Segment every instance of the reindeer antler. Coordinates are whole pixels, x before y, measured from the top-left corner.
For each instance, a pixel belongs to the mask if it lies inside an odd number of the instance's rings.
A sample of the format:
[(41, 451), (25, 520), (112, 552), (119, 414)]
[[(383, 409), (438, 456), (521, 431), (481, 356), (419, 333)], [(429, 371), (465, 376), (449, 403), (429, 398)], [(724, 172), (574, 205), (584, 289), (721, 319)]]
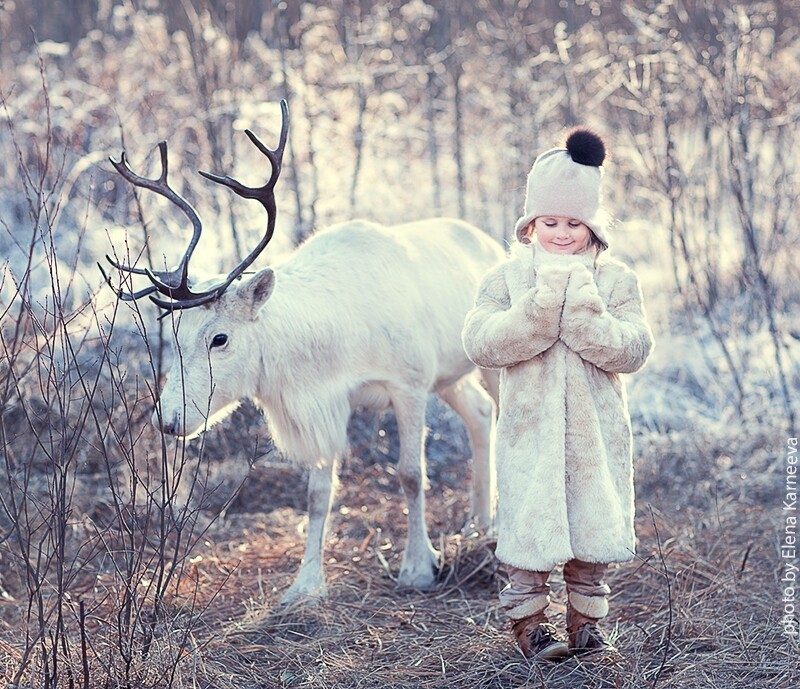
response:
[[(189, 246), (175, 269), (168, 271), (155, 271), (125, 266), (107, 256), (107, 260), (117, 269), (132, 274), (148, 276), (152, 285), (136, 292), (126, 292), (113, 286), (103, 267), (99, 266), (104, 278), (122, 300), (129, 301), (148, 295), (155, 304), (169, 312), (201, 305), (219, 298), (235, 279), (240, 277), (264, 249), (271, 239), (275, 229), (276, 208), (274, 188), (281, 171), (282, 159), (288, 132), (288, 106), (286, 100), (281, 100), (282, 123), (278, 147), (273, 150), (264, 145), (252, 131), (244, 130), (249, 139), (270, 162), (271, 172), (268, 181), (260, 187), (247, 187), (227, 175), (222, 176), (200, 171), (201, 176), (228, 187), (241, 197), (259, 200), (268, 214), (266, 233), (253, 250), (219, 283), (202, 292), (192, 292), (188, 279), (188, 265), (202, 232), (202, 224), (194, 208), (168, 185), (167, 178), (168, 170), (167, 143), (159, 142), (162, 172), (156, 180), (140, 176), (132, 171), (123, 152), (119, 161), (109, 159), (115, 169), (129, 182), (135, 186), (151, 190), (166, 198), (178, 206), (192, 222), (193, 234)], [(156, 292), (166, 297), (170, 301), (154, 296)]]
[(220, 286), (215, 288), (220, 294), (249, 267), (270, 241), (275, 228), (276, 208), (274, 188), (280, 174), (282, 165), (282, 158), (288, 134), (288, 106), (286, 100), (280, 102), (282, 115), (282, 126), (278, 146), (273, 150), (265, 146), (251, 130), (244, 130), (250, 141), (269, 159), (271, 166), (271, 174), (266, 183), (260, 187), (247, 187), (227, 175), (221, 176), (202, 171), (199, 172), (205, 178), (228, 187), (238, 195), (245, 198), (258, 200), (264, 207), (267, 213), (267, 228), (264, 236), (253, 250), (228, 275), (226, 279)]

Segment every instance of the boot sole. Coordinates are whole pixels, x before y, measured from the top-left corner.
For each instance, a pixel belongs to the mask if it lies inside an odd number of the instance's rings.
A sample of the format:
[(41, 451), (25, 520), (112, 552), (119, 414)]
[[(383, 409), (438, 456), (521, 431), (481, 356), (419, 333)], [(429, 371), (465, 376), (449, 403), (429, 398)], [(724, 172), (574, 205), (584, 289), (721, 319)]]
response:
[(566, 643), (560, 642), (554, 643), (532, 656), (533, 660), (559, 661), (568, 658), (570, 655), (570, 651)]
[(612, 655), (620, 653), (616, 647), (609, 645), (609, 646), (590, 648), (578, 647), (580, 648), (569, 648), (569, 651), (572, 656), (583, 657), (587, 657), (605, 655)]

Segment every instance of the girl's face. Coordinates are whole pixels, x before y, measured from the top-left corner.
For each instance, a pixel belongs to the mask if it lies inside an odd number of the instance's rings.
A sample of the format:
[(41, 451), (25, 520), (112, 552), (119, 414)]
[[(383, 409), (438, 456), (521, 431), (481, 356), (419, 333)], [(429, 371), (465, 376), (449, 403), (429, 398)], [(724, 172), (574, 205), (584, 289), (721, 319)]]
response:
[(535, 219), (533, 228), (542, 247), (549, 252), (559, 254), (575, 254), (585, 251), (588, 247), (591, 235), (591, 231), (587, 225), (577, 219), (560, 216), (542, 216)]

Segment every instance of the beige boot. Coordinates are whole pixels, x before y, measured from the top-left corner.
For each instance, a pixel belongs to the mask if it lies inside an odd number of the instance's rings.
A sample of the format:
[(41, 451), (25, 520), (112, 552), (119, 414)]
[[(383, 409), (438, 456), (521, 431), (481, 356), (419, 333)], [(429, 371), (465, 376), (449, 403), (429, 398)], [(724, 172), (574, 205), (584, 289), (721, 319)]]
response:
[(545, 611), (550, 602), (548, 579), (550, 573), (524, 570), (508, 565), (509, 584), (500, 594), (500, 602), (512, 624), (512, 631), (521, 651), (526, 658), (548, 660), (558, 660), (569, 656), (569, 650), (564, 638), (558, 635), (553, 625), (548, 622)]
[(535, 615), (512, 621), (512, 630), (521, 651), (526, 658), (540, 660), (557, 661), (569, 657), (569, 649), (562, 636), (557, 633), (555, 628), (548, 620), (543, 611)]
[[(554, 626), (548, 621), (545, 611), (551, 599), (547, 593), (540, 593), (511, 608), (506, 608), (506, 613), (510, 619), (512, 632), (522, 653), (526, 658), (553, 661), (560, 660), (569, 656), (569, 650), (564, 637), (558, 634)], [(508, 591), (502, 594), (508, 601)]]
[(608, 614), (608, 596), (610, 589), (604, 581), (604, 575), (608, 566), (603, 563), (593, 563), (574, 559), (564, 564), (564, 578), (568, 593), (567, 626), (569, 649), (576, 655), (595, 653), (614, 653), (617, 649), (605, 638), (597, 623)]
[(617, 649), (608, 640), (598, 625), (600, 618), (589, 617), (579, 612), (570, 604), (567, 610), (567, 623), (568, 645), (570, 652), (574, 655), (584, 655), (604, 653), (616, 653)]

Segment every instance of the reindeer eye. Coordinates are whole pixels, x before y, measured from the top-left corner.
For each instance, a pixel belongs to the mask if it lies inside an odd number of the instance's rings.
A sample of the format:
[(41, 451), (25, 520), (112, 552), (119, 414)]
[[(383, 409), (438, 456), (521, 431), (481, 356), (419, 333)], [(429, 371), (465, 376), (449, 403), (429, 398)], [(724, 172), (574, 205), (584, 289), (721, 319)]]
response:
[(225, 345), (228, 340), (228, 335), (221, 333), (214, 336), (211, 342), (211, 348), (221, 347)]

